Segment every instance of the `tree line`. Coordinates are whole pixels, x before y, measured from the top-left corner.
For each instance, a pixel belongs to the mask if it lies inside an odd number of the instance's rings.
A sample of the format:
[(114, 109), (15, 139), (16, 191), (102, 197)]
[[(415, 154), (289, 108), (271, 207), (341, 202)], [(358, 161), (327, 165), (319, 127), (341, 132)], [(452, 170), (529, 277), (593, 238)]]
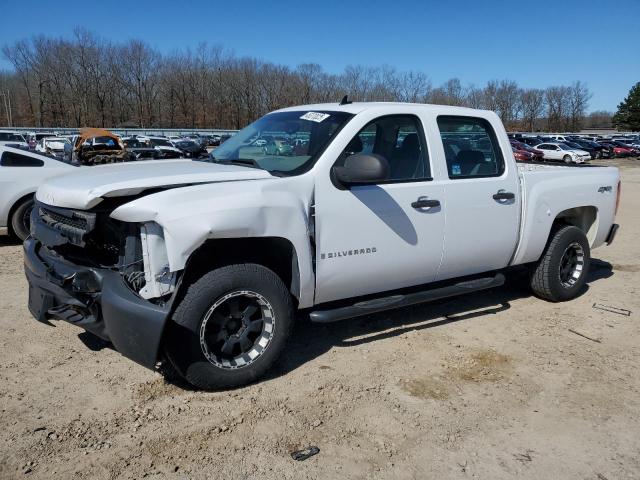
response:
[(609, 127), (611, 114), (607, 112), (586, 113), (591, 94), (585, 83), (578, 80), (569, 85), (551, 86), (544, 89), (522, 88), (512, 80), (491, 80), (485, 86), (465, 85), (456, 77), (434, 87), (426, 73), (415, 71), (399, 71), (390, 66), (373, 67), (349, 66), (340, 74), (326, 73), (318, 63), (303, 64), (294, 68), (249, 57), (239, 57), (221, 47), (203, 44), (168, 54), (162, 54), (140, 39), (115, 44), (82, 29), (76, 29), (70, 38), (34, 37), (3, 46), (2, 54), (14, 68), (0, 72), (0, 92), (10, 100), (0, 112), (0, 125), (10, 120), (13, 126), (64, 127), (98, 126), (103, 127), (182, 128), (215, 128), (238, 129), (272, 110), (298, 104), (337, 102), (347, 93), (353, 101), (387, 101), (420, 102), (490, 109), (497, 113), (509, 129), (533, 131), (575, 131), (585, 127)]

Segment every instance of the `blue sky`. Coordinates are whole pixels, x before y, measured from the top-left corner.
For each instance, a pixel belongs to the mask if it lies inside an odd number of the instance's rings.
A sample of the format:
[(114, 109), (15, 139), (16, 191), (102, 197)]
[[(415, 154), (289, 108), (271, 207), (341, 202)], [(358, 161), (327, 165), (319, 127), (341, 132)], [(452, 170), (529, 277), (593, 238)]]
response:
[[(320, 63), (328, 72), (338, 73), (348, 64), (373, 65), (387, 64), (402, 70), (417, 70), (427, 73), (435, 86), (455, 76), (465, 84), (483, 85), (489, 79), (513, 79), (524, 87), (544, 87), (554, 84), (567, 84), (575, 80), (585, 81), (593, 93), (590, 110), (614, 110), (633, 84), (640, 80), (640, 0), (578, 1), (564, 0), (528, 2), (476, 0), (472, 1), (380, 1), (318, 0), (276, 1), (200, 0), (188, 1), (142, 0), (93, 2), (70, 0), (60, 2), (0, 0), (0, 46), (31, 35), (69, 36), (75, 26), (82, 26), (112, 41), (141, 38), (163, 52), (189, 46), (195, 47), (200, 42), (222, 46), (241, 56), (246, 55), (293, 66), (309, 62)], [(5, 60), (0, 60), (0, 67), (9, 67)]]

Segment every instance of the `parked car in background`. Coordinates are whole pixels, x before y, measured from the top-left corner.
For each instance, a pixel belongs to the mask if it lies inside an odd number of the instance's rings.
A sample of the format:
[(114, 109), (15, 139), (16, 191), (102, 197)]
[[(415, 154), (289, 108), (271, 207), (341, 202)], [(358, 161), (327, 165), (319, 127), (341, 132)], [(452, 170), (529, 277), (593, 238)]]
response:
[(618, 142), (628, 146), (634, 149), (639, 150), (640, 148), (640, 140), (636, 138), (628, 138), (624, 140), (619, 140)]
[(184, 139), (179, 141), (174, 144), (176, 148), (177, 148), (183, 153), (185, 157), (192, 158), (202, 158), (207, 157), (208, 153), (207, 149), (198, 143), (191, 140)]
[(72, 171), (75, 167), (58, 159), (34, 152), (7, 146), (0, 146), (0, 234), (11, 234), (23, 241), (28, 237), (30, 229), (29, 224), (30, 215), (33, 205), (33, 196), (40, 184), (46, 179)]
[(187, 137), (187, 140), (190, 140), (195, 143), (204, 148), (208, 147), (208, 142), (207, 138), (199, 134), (192, 134)]
[(529, 162), (533, 161), (534, 157), (535, 156), (531, 153), (524, 150), (520, 150), (514, 146), (512, 145), (512, 149), (514, 157), (517, 162)]
[(592, 141), (587, 140), (581, 139), (574, 139), (570, 142), (574, 144), (583, 150), (587, 151), (592, 154), (592, 158), (600, 159), (601, 158), (611, 158), (613, 155), (612, 151), (604, 146)]
[(563, 142), (561, 142), (568, 146), (572, 148), (577, 150), (581, 150), (585, 151), (589, 154), (591, 159), (596, 159), (597, 157), (597, 153), (598, 153), (595, 149), (588, 146), (583, 146), (572, 140), (568, 140)]
[(62, 159), (66, 159), (66, 153), (69, 151), (70, 143), (68, 139), (61, 137), (45, 137), (36, 144), (35, 151), (41, 153), (54, 156)]
[(599, 142), (602, 145), (609, 147), (613, 153), (614, 156), (619, 157), (626, 157), (634, 155), (634, 149), (631, 147), (613, 140), (604, 140)]
[(543, 161), (544, 156), (542, 151), (530, 146), (525, 143), (515, 140), (511, 140), (510, 142), (512, 146), (519, 150), (523, 150), (533, 155), (533, 161)]
[(131, 160), (157, 159), (160, 158), (160, 151), (150, 146), (150, 142), (143, 142), (134, 136), (121, 139), (129, 155)]
[(263, 148), (265, 154), (272, 155), (291, 155), (293, 152), (293, 147), (287, 142), (283, 139), (270, 139)]
[(34, 150), (38, 142), (44, 138), (53, 137), (57, 135), (53, 132), (32, 132), (28, 134), (28, 142), (31, 149)]
[(545, 160), (563, 161), (566, 163), (574, 163), (578, 164), (587, 162), (591, 157), (589, 153), (583, 150), (577, 150), (563, 143), (541, 143), (535, 147), (543, 152)]
[(535, 147), (540, 144), (544, 142), (541, 138), (536, 136), (534, 137), (526, 137), (524, 136), (518, 139), (518, 140), (523, 143), (532, 147)]
[(0, 146), (6, 145), (7, 146), (12, 146), (18, 148), (29, 148), (29, 144), (25, 138), (20, 132), (8, 130), (0, 130)]
[(132, 159), (120, 137), (107, 130), (98, 128), (82, 128), (75, 142), (72, 157), (72, 162), (84, 165), (95, 165), (128, 161)]
[(174, 145), (170, 140), (165, 137), (149, 137), (150, 146), (154, 148), (159, 151), (159, 158), (180, 158), (184, 156), (183, 151), (176, 147)]
[(204, 146), (219, 146), (220, 142), (220, 135), (214, 134), (209, 134), (207, 135), (203, 135), (203, 140), (206, 145)]
[(637, 148), (627, 143), (620, 141), (617, 140), (612, 142), (615, 145), (620, 148), (626, 149), (628, 150), (630, 155), (632, 156), (636, 156), (640, 154), (640, 149)]

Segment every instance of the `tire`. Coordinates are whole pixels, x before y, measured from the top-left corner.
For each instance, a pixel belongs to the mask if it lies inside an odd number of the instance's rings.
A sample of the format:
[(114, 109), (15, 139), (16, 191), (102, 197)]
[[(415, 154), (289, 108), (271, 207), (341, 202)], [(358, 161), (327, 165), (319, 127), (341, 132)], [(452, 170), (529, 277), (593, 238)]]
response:
[(189, 383), (199, 389), (210, 390), (229, 388), (245, 385), (256, 380), (266, 373), (283, 351), (293, 326), (294, 313), (291, 295), (282, 281), (273, 271), (256, 264), (240, 264), (222, 267), (208, 273), (192, 284), (175, 311), (164, 342), (166, 356), (178, 373)]
[(555, 302), (565, 301), (575, 298), (584, 286), (590, 265), (590, 250), (588, 241), (583, 231), (576, 227), (564, 225), (553, 231), (549, 242), (542, 256), (532, 270), (530, 284), (535, 295), (543, 299)]
[(572, 161), (572, 159), (570, 155), (566, 155), (563, 157), (563, 161), (568, 164), (570, 164)]
[(30, 217), (34, 202), (33, 197), (29, 197), (28, 199), (24, 200), (19, 204), (17, 206), (12, 213), (11, 218), (11, 225), (13, 234), (23, 242), (30, 234)]

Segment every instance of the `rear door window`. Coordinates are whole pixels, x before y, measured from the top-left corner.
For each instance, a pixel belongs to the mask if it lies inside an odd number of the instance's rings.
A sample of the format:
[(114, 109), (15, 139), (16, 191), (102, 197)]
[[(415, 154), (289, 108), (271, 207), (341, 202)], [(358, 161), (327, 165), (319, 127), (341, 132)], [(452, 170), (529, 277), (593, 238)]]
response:
[(437, 121), (445, 154), (449, 178), (458, 179), (501, 176), (504, 171), (504, 160), (495, 133), (487, 120), (480, 118), (456, 116), (438, 116)]

